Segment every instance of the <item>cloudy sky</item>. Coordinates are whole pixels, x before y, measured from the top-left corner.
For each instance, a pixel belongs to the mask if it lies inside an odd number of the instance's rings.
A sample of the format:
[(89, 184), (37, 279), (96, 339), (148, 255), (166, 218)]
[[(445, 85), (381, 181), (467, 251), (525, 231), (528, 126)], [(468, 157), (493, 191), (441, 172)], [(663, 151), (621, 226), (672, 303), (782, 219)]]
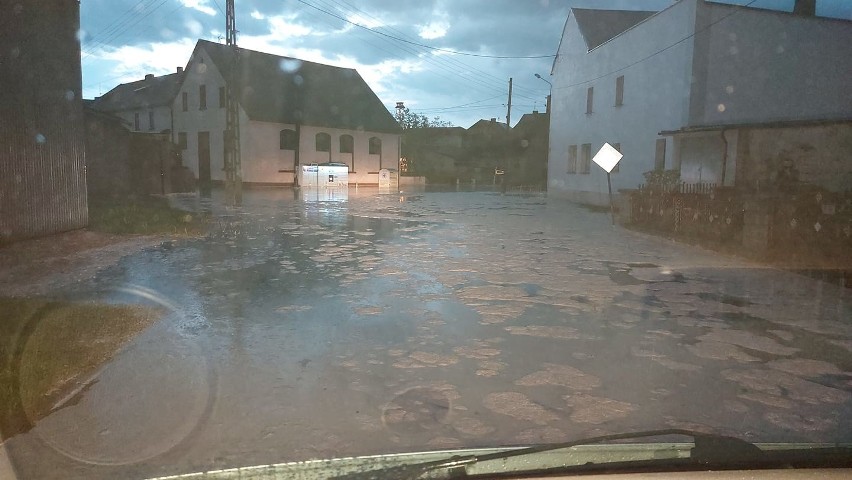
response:
[[(413, 111), (447, 120), (466, 128), (479, 119), (495, 117), (505, 122), (509, 77), (513, 78), (512, 124), (534, 108), (543, 112), (549, 85), (533, 76), (536, 72), (547, 78), (570, 7), (643, 10), (659, 10), (671, 4), (674, 0), (235, 0), (238, 46), (281, 55), (357, 69), (391, 111), (399, 100)], [(225, 0), (81, 0), (83, 91), (85, 99), (103, 94), (119, 83), (141, 79), (146, 73), (167, 74), (186, 63), (198, 38), (224, 43)], [(818, 15), (852, 19), (852, 0), (818, 0)], [(754, 7), (791, 11), (794, 0), (755, 0)], [(752, 0), (719, 0), (725, 3), (745, 4)]]

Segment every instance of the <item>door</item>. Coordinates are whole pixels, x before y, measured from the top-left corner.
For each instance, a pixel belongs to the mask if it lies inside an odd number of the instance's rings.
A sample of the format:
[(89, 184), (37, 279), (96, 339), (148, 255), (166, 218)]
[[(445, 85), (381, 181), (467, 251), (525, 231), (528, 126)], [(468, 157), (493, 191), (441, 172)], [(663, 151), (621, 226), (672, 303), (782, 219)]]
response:
[(211, 186), (210, 145), (210, 137), (209, 132), (198, 132), (198, 161), (199, 183), (199, 187), (202, 193), (209, 194)]

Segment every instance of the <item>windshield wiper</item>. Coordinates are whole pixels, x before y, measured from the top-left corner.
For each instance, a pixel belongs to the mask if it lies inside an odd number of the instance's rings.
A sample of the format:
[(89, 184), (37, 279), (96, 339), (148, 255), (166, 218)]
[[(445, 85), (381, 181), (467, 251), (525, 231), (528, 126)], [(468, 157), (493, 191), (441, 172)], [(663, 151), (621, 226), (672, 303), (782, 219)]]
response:
[[(684, 429), (663, 429), (592, 437), (575, 441), (522, 448), (513, 448), (488, 454), (456, 456), (446, 459), (398, 466), (343, 475), (334, 478), (342, 480), (389, 479), (415, 479), (428, 474), (428, 478), (474, 478), (482, 476), (493, 477), (503, 475), (521, 475), (576, 472), (587, 472), (611, 469), (615, 470), (651, 468), (658, 470), (663, 465), (677, 469), (692, 469), (704, 467), (741, 466), (748, 468), (765, 468), (768, 464), (776, 465), (781, 459), (789, 463), (796, 457), (791, 457), (789, 450), (765, 451), (754, 444), (735, 437), (703, 433)], [(675, 435), (691, 437), (694, 441), (687, 458), (673, 457), (615, 461), (591, 461), (573, 464), (568, 463), (549, 467), (514, 469), (503, 472), (469, 473), (468, 468), (488, 461), (503, 460), (604, 442)], [(847, 462), (852, 462), (849, 448), (806, 449), (809, 455), (816, 453), (831, 453), (833, 459), (841, 458)]]

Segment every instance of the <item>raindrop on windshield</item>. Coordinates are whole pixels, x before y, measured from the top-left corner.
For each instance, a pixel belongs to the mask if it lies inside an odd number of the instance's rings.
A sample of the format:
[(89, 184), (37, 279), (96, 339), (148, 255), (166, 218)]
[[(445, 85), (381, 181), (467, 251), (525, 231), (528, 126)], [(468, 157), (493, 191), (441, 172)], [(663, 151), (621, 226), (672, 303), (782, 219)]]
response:
[(289, 73), (293, 73), (299, 70), (301, 67), (302, 62), (297, 59), (282, 59), (279, 64), (280, 68), (283, 72)]

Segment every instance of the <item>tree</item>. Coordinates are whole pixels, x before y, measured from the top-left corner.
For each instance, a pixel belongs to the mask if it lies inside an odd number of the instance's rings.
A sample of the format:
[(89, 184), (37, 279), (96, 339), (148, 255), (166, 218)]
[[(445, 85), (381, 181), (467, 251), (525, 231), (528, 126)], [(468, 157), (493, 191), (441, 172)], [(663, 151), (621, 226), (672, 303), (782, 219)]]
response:
[(429, 128), (450, 127), (454, 126), (451, 121), (442, 120), (438, 115), (430, 120), (427, 116), (411, 112), (409, 108), (397, 108), (396, 120), (404, 130), (423, 128)]

